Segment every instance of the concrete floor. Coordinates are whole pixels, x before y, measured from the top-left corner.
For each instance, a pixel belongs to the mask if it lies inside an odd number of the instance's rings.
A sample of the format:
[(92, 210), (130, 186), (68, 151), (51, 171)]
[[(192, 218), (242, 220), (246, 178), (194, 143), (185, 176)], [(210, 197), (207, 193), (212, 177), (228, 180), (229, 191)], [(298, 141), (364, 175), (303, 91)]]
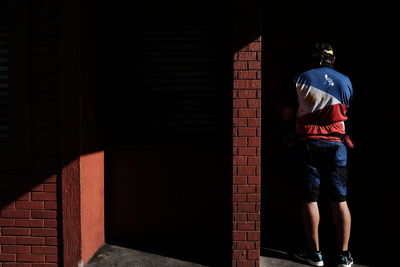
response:
[[(153, 254), (130, 249), (112, 245), (108, 245), (106, 244), (97, 252), (89, 263), (84, 266), (87, 267), (205, 267), (207, 266), (188, 262)], [(261, 267), (295, 267), (310, 266), (297, 262), (295, 262), (287, 253), (279, 251), (269, 251), (263, 250), (262, 254), (267, 254), (270, 256), (261, 256)], [(353, 267), (368, 267), (361, 265), (353, 265)], [(324, 265), (327, 266), (336, 266), (334, 265)]]
[[(295, 259), (290, 255), (286, 252), (281, 251), (262, 248), (261, 253), (262, 254), (261, 259), (261, 267), (299, 267), (310, 266), (310, 265), (302, 263), (296, 259)], [(324, 265), (325, 267), (329, 267), (338, 266), (335, 264), (331, 264), (333, 263), (327, 262), (324, 258)], [(352, 267), (369, 267), (365, 265), (353, 264)]]
[(87, 267), (131, 267), (135, 266), (140, 267), (196, 267), (202, 267), (203, 265), (196, 264), (162, 256), (144, 252), (112, 245), (106, 244), (95, 254), (89, 263), (84, 266)]
[[(308, 265), (292, 261), (288, 260), (273, 258), (265, 257), (261, 257), (261, 267), (298, 267), (311, 266), (309, 265)], [(368, 267), (364, 265), (363, 265), (353, 264), (352, 267)], [(332, 267), (337, 265), (331, 265), (325, 264), (326, 267), (332, 266)]]

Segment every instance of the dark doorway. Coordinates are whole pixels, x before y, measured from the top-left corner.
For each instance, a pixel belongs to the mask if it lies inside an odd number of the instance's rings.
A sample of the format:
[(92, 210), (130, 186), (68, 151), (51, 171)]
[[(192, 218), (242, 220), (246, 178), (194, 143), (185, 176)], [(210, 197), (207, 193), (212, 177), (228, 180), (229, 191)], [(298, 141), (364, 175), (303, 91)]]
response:
[[(394, 95), (395, 86), (392, 77), (394, 73), (394, 58), (392, 54), (383, 52), (388, 46), (395, 45), (393, 26), (390, 8), (386, 6), (368, 5), (353, 7), (336, 2), (332, 3), (318, 2), (311, 3), (290, 3), (290, 8), (279, 6), (271, 7), (266, 4), (263, 8), (263, 92), (263, 137), (262, 226), (262, 247), (285, 251), (304, 244), (299, 211), (295, 196), (294, 179), (286, 156), (287, 148), (283, 143), (283, 137), (291, 130), (284, 125), (279, 116), (279, 107), (296, 74), (305, 70), (310, 50), (316, 41), (324, 41), (333, 44), (337, 57), (336, 69), (351, 78), (356, 95), (349, 111), (350, 118), (346, 126), (356, 145), (355, 149), (349, 152), (349, 196), (348, 201), (352, 214), (352, 233), (350, 247), (357, 262), (361, 264), (374, 264), (380, 261), (375, 244), (384, 243), (383, 227), (388, 224), (388, 217), (383, 216), (384, 194), (389, 191), (394, 171), (393, 163), (395, 149), (391, 144), (389, 131), (378, 131), (386, 128), (395, 120), (394, 109), (395, 103), (393, 99), (378, 100), (383, 92), (387, 95)], [(334, 251), (337, 247), (329, 210), (321, 213), (321, 246), (324, 251)], [(376, 21), (378, 14), (385, 15)]]
[(213, 1), (130, 1), (129, 3), (105, 5), (101, 19), (104, 65), (103, 71), (106, 129), (106, 179), (105, 183), (106, 219), (106, 242), (194, 262), (211, 265), (224, 265), (230, 261), (231, 247), (231, 145), (230, 82), (232, 69), (226, 17), (229, 11)]

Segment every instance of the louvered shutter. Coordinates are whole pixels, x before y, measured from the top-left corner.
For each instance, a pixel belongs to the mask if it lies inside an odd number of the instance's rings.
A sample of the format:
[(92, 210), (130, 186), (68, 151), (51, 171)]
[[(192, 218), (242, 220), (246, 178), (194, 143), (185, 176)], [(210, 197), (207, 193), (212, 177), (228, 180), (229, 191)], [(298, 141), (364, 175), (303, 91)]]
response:
[(112, 117), (115, 142), (140, 139), (142, 141), (162, 142), (179, 141), (187, 142), (216, 140), (222, 128), (221, 102), (223, 98), (221, 44), (221, 33), (215, 23), (169, 21), (165, 23), (141, 23), (127, 20), (122, 22), (123, 26), (115, 37), (116, 47), (114, 62), (116, 67), (114, 75), (116, 84), (112, 85), (117, 87), (119, 96), (115, 100), (116, 114)]
[(8, 88), (9, 90), (8, 83), (8, 22), (7, 1), (1, 1), (0, 4), (0, 147), (8, 146)]

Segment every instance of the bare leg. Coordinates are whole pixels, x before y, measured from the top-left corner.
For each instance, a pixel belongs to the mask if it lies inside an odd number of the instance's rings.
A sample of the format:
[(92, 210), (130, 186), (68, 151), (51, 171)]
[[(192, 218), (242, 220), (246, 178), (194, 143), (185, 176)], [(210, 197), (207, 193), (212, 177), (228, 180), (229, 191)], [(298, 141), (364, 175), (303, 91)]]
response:
[(318, 230), (320, 218), (318, 206), (318, 202), (310, 202), (308, 203), (303, 203), (302, 206), (302, 214), (303, 224), (309, 248), (315, 251), (319, 251), (319, 241)]
[(331, 202), (334, 224), (335, 222), (337, 233), (337, 237), (339, 248), (340, 250), (344, 251), (348, 250), (348, 246), (350, 237), (351, 223), (351, 215), (346, 201), (342, 202)]

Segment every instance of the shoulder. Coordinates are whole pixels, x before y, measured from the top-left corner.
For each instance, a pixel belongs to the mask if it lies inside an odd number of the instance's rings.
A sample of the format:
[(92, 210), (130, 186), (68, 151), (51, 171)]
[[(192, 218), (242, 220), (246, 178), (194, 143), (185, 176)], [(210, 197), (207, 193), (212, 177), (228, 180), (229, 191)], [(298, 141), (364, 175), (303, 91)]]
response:
[(339, 79), (343, 81), (351, 84), (350, 78), (342, 73), (334, 69), (330, 69), (330, 72)]
[(295, 82), (298, 85), (306, 85), (317, 86), (318, 88), (317, 84), (319, 84), (321, 80), (321, 77), (323, 77), (323, 72), (321, 69), (323, 68), (313, 68), (315, 69), (310, 69), (299, 74)]
[(299, 74), (298, 77), (305, 77), (318, 73), (318, 69), (310, 69), (308, 70), (307, 70)]
[(312, 69), (305, 71), (301, 73), (298, 76), (297, 74), (296, 80), (295, 78), (296, 83), (300, 83), (307, 80), (311, 79), (316, 74), (316, 70), (315, 69)]

